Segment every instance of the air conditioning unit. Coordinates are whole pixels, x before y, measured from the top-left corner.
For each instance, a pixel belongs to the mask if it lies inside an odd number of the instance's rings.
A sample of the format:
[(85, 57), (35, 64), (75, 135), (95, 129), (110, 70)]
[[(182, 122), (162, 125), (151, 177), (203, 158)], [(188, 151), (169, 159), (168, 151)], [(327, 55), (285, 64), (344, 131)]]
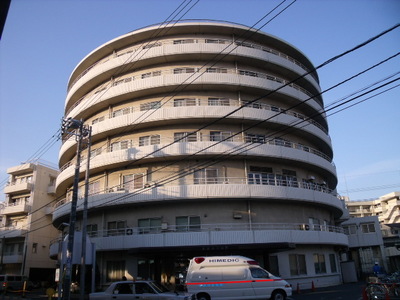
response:
[(308, 224), (301, 224), (300, 227), (301, 230), (309, 231), (310, 229), (310, 225)]

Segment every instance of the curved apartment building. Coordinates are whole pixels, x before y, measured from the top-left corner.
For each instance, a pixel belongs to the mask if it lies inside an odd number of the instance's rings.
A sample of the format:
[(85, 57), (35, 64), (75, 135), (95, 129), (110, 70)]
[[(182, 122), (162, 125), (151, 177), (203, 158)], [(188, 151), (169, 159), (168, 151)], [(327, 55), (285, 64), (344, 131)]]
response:
[[(187, 259), (194, 256), (238, 254), (253, 257), (273, 273), (280, 275), (293, 284), (318, 280), (321, 286), (340, 283), (339, 251), (348, 245), (347, 237), (338, 225), (345, 206), (336, 196), (337, 175), (332, 160), (333, 154), (318, 77), (310, 61), (302, 52), (279, 38), (238, 24), (208, 21), (187, 21), (173, 24), (162, 24), (136, 30), (105, 43), (86, 56), (73, 71), (68, 84), (64, 117), (80, 120), (92, 128), (87, 230), (92, 242), (96, 244), (97, 263), (102, 283), (118, 279), (123, 276), (150, 278), (174, 284), (178, 282), (180, 272), (186, 267)], [(59, 199), (53, 214), (54, 227), (69, 221), (77, 145), (75, 137), (64, 137), (59, 156), (60, 174), (57, 179), (56, 191)], [(82, 151), (80, 186), (84, 183), (84, 173), (88, 152)], [(81, 227), (82, 198), (78, 202), (77, 231)]]

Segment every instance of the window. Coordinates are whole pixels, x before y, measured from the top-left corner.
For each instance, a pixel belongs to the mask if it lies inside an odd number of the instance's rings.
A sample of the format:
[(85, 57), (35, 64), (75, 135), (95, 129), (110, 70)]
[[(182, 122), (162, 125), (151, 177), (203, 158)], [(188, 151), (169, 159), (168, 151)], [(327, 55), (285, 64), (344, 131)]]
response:
[(177, 132), (179, 133), (174, 133), (174, 141), (181, 142), (196, 142), (197, 140), (197, 135), (196, 133), (184, 132)]
[(259, 143), (264, 144), (266, 139), (265, 135), (257, 134), (252, 134), (246, 133), (245, 138), (245, 142), (250, 143)]
[(218, 39), (205, 39), (205, 43), (221, 44), (230, 43), (229, 41)]
[(161, 218), (148, 218), (144, 219), (139, 219), (138, 221), (139, 233), (155, 233), (160, 232), (161, 228)]
[(216, 169), (202, 169), (194, 172), (194, 184), (217, 184), (218, 182), (218, 170)]
[(181, 99), (174, 99), (174, 107), (189, 106), (196, 106), (197, 104), (197, 99), (193, 98), (185, 98)]
[(201, 229), (200, 222), (200, 217), (198, 216), (179, 216), (181, 217), (176, 217), (176, 230), (179, 231), (197, 231)]
[(98, 229), (97, 224), (88, 224), (86, 227), (87, 233), (89, 236), (90, 237), (96, 237), (98, 233)]
[[(100, 191), (100, 181), (96, 181), (96, 182), (89, 183), (88, 188), (88, 195), (94, 195), (99, 193)], [(79, 190), (78, 194), (80, 198), (83, 197), (84, 197), (85, 189), (85, 185), (84, 185), (80, 187), (79, 186)]]
[(153, 109), (157, 109), (161, 107), (161, 101), (152, 101), (154, 102), (144, 103), (140, 104), (140, 111), (144, 111)]
[(176, 68), (173, 70), (173, 74), (180, 74), (191, 73), (195, 73), (196, 69), (192, 67), (186, 67), (184, 68)]
[(232, 132), (215, 131), (211, 131), (210, 134), (210, 141), (232, 141)]
[(157, 43), (150, 43), (142, 47), (144, 49), (148, 49), (153, 47), (157, 47), (163, 45), (159, 42), (155, 42)]
[(100, 122), (104, 121), (105, 117), (103, 115), (102, 117), (98, 117), (98, 118), (92, 120), (92, 125), (93, 125)]
[(344, 232), (348, 235), (352, 235), (357, 233), (357, 229), (356, 225), (350, 225), (346, 226), (343, 226)]
[(242, 75), (254, 77), (258, 77), (258, 73), (256, 72), (251, 71), (239, 70), (239, 74)]
[(115, 151), (128, 149), (130, 145), (130, 141), (126, 140), (125, 141), (121, 141), (112, 143), (110, 149), (111, 152)]
[(292, 276), (301, 275), (305, 275), (307, 274), (306, 265), (305, 255), (301, 254), (289, 254), (290, 273)]
[(322, 254), (314, 254), (313, 257), (314, 257), (314, 261), (315, 273), (318, 274), (326, 273), (326, 271), (325, 256)]
[(173, 44), (182, 44), (195, 43), (195, 40), (193, 39), (184, 39), (180, 40), (175, 40), (174, 39)]
[(147, 136), (139, 137), (139, 146), (146, 146), (151, 145), (160, 144), (160, 135), (150, 135), (152, 136)]
[(269, 274), (264, 270), (260, 268), (250, 268), (250, 271), (253, 278), (269, 278)]
[(90, 154), (91, 158), (93, 158), (101, 154), (102, 152), (102, 148), (99, 148), (91, 150)]
[(272, 168), (268, 167), (267, 167), (250, 166), (248, 176), (248, 184), (255, 184), (272, 185), (276, 185), (275, 180), (275, 175), (271, 172), (273, 172)]
[(246, 42), (236, 42), (234, 43), (238, 46), (241, 46), (250, 48), (254, 48), (254, 45), (250, 43)]
[(284, 169), (282, 169), (282, 172), (283, 178), (288, 186), (293, 187), (298, 187), (298, 183), (296, 173), (296, 171)]
[(211, 97), (213, 98), (208, 98), (208, 105), (211, 106), (230, 106), (230, 100), (227, 98), (217, 98)]
[(124, 108), (113, 111), (112, 116), (113, 118), (116, 117), (129, 114), (129, 112), (130, 114), (132, 110), (133, 112), (133, 108), (129, 107), (125, 108)]
[(33, 243), (32, 246), (32, 253), (36, 254), (37, 252), (38, 243)]
[(319, 219), (311, 217), (309, 217), (309, 224), (312, 226), (310, 226), (312, 230), (320, 231), (321, 229), (321, 225), (320, 225), (321, 223)]
[(144, 178), (145, 174), (141, 173), (140, 174), (136, 174), (124, 175), (123, 178), (123, 187), (125, 190), (126, 191), (131, 191), (135, 189), (139, 189), (144, 187)]
[(374, 223), (368, 223), (364, 224), (361, 224), (361, 228), (363, 233), (372, 233), (376, 232), (375, 229)]
[(335, 254), (329, 254), (329, 256), (331, 271), (332, 273), (336, 273), (337, 271), (336, 258)]
[(206, 71), (208, 73), (227, 73), (227, 69), (225, 68), (207, 68)]
[(125, 261), (107, 261), (106, 264), (106, 282), (115, 281), (121, 280), (125, 273)]
[(127, 221), (111, 221), (107, 223), (107, 230), (108, 236), (112, 236), (123, 235), (125, 234), (126, 222)]

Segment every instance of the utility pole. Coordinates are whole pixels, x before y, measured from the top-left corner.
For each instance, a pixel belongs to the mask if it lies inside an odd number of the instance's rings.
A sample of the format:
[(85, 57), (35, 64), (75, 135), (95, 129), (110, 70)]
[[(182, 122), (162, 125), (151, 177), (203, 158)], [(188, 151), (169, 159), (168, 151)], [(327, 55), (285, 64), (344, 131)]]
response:
[[(87, 158), (86, 165), (85, 182), (84, 203), (82, 221), (82, 230), (81, 228), (82, 236), (81, 261), (80, 282), (80, 294), (81, 300), (84, 300), (86, 279), (86, 247), (87, 241), (86, 237), (87, 233), (87, 215), (88, 199), (89, 177), (90, 164), (91, 146), (91, 126), (88, 127), (87, 150)], [(94, 265), (93, 257), (92, 262)]]
[(73, 190), (71, 204), (71, 211), (70, 216), (66, 258), (65, 269), (63, 277), (63, 283), (62, 300), (70, 300), (70, 293), (72, 274), (72, 269), (74, 245), (75, 228), (76, 218), (76, 212), (78, 196), (78, 189), (80, 168), (81, 152), (81, 146), (83, 138), (89, 134), (87, 127), (85, 127), (82, 120), (77, 120), (71, 118), (63, 119), (62, 123), (61, 134), (75, 135), (77, 143), (76, 158), (75, 172), (74, 177)]

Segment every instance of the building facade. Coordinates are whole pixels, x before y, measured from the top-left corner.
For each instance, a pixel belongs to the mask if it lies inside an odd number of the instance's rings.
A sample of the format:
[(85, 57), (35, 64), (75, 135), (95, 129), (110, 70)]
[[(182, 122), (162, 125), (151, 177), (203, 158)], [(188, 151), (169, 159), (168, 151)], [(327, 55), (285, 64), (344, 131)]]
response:
[[(354, 222), (358, 219), (373, 217), (377, 218), (379, 222), (376, 231), (378, 230), (382, 237), (384, 246), (384, 251), (379, 250), (379, 252), (375, 251), (375, 253), (382, 253), (380, 256), (386, 272), (392, 272), (397, 271), (400, 267), (400, 239), (399, 235), (400, 229), (400, 215), (399, 211), (400, 203), (400, 192), (393, 192), (384, 195), (375, 200), (361, 201), (346, 201), (346, 206), (351, 217), (352, 217), (348, 222)], [(354, 225), (350, 227), (346, 227), (346, 230), (349, 235), (350, 244), (352, 239), (358, 235), (357, 231), (360, 230), (365, 234), (371, 233), (365, 226), (361, 227)], [(373, 263), (368, 255), (362, 264), (367, 265)]]
[(35, 161), (26, 163), (7, 169), (9, 176), (9, 180), (4, 190), (6, 199), (1, 205), (0, 211), (1, 221), (0, 233), (1, 243), (1, 274), (12, 274), (28, 276), (33, 281), (49, 281), (54, 280), (54, 274), (56, 269), (56, 265), (55, 261), (49, 258), (49, 246), (52, 240), (58, 237), (59, 233), (57, 229), (52, 226), (52, 211), (55, 199), (55, 186), (58, 170), (42, 162)]
[[(337, 175), (332, 161), (333, 153), (318, 78), (309, 59), (295, 47), (276, 37), (241, 25), (224, 22), (191, 21), (151, 26), (128, 33), (100, 46), (85, 57), (73, 71), (68, 84), (64, 117), (81, 120), (92, 129), (87, 231), (95, 245), (101, 284), (124, 276), (156, 279), (176, 285), (191, 256), (241, 254), (256, 259), (269, 270), (294, 284), (316, 280), (323, 286), (340, 283), (339, 251), (348, 245), (347, 237), (339, 226), (345, 206), (336, 196)], [(56, 192), (61, 200), (54, 206), (53, 223), (56, 228), (69, 220), (76, 156), (76, 139), (72, 136), (64, 136), (59, 155), (60, 174), (57, 179)], [(78, 199), (77, 230), (81, 230), (82, 198)], [(88, 158), (87, 150), (83, 150), (82, 167)], [(84, 181), (84, 169), (80, 170), (80, 187)]]

